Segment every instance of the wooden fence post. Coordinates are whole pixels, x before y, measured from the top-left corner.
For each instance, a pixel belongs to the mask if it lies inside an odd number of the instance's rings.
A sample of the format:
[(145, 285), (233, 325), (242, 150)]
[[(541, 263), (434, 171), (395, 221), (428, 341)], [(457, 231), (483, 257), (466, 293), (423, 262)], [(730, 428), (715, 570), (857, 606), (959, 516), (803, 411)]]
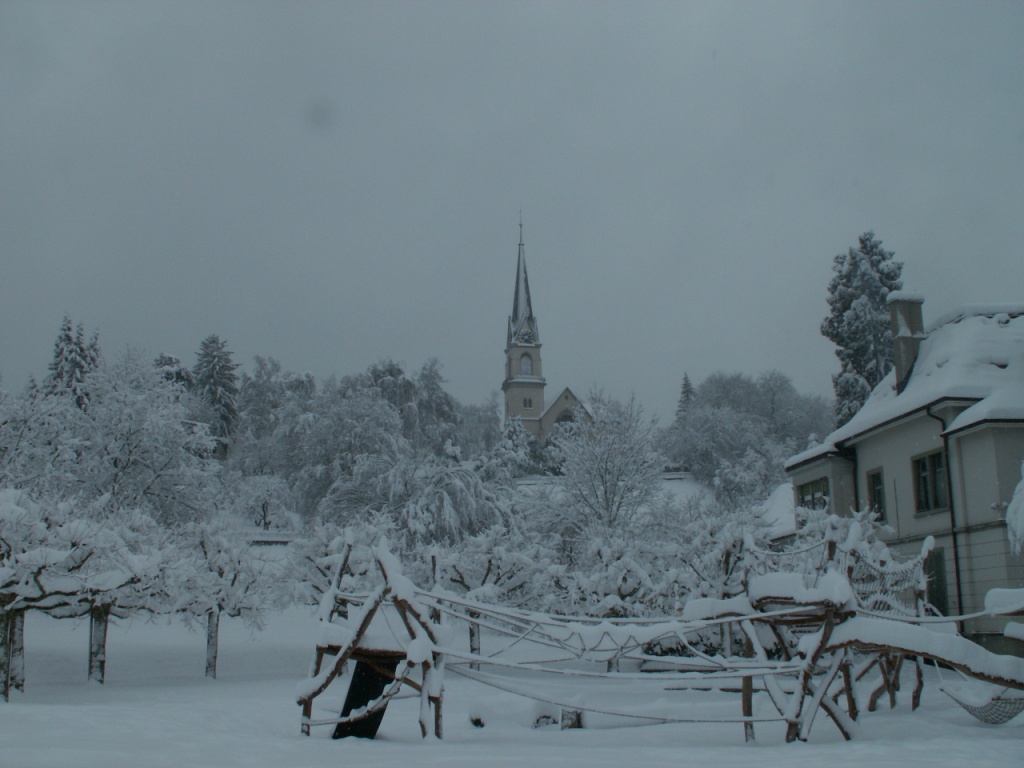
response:
[[(747, 675), (742, 678), (742, 714), (744, 718), (752, 718), (753, 714), (753, 679), (751, 675)], [(755, 742), (754, 724), (749, 720), (744, 721), (744, 734), (745, 742)], [(744, 656), (750, 659), (754, 659), (754, 650), (752, 641), (749, 637), (745, 637), (744, 642)]]

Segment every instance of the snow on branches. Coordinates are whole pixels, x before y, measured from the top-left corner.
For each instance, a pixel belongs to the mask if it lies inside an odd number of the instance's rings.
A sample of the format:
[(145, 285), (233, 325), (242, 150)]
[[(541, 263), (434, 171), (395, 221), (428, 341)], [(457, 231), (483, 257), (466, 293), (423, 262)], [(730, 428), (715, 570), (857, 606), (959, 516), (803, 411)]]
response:
[(902, 289), (902, 262), (895, 261), (893, 252), (882, 249), (882, 242), (870, 231), (860, 236), (858, 246), (834, 257), (833, 276), (828, 287), (828, 301), (830, 312), (821, 325), (821, 333), (838, 346), (835, 352), (842, 370), (833, 377), (836, 400), (837, 427), (843, 425), (858, 411), (870, 392), (892, 368), (893, 345), (886, 299), (889, 293)]

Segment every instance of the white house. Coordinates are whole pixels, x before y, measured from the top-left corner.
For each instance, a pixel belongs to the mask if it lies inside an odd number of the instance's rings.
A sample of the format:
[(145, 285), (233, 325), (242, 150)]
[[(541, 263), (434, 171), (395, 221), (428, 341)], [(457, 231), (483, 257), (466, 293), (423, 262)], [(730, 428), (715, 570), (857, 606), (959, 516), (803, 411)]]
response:
[[(1024, 449), (1024, 306), (968, 306), (923, 327), (921, 297), (898, 291), (888, 297), (895, 345), (894, 370), (877, 386), (859, 412), (820, 445), (791, 458), (786, 465), (799, 506), (830, 504), (836, 512), (873, 507), (892, 529), (886, 537), (893, 550), (915, 555), (926, 537), (933, 536), (937, 544), (929, 564), (929, 600), (945, 614), (969, 614), (983, 609), (985, 593), (992, 587), (1024, 588), (1024, 556), (1011, 553), (1005, 518), (1006, 508), (1020, 479)], [(983, 617), (966, 622), (965, 631), (993, 649), (1024, 651), (1002, 635), (1003, 621)]]

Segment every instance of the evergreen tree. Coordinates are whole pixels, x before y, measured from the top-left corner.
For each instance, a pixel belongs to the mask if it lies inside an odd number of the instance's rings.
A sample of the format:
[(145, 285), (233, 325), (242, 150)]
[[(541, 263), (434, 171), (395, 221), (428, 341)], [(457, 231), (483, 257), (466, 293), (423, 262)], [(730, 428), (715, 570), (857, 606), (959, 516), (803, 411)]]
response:
[(868, 395), (892, 367), (892, 339), (886, 298), (890, 292), (902, 289), (902, 263), (893, 259), (894, 252), (884, 250), (872, 231), (860, 235), (858, 246), (834, 257), (833, 276), (828, 287), (830, 312), (821, 325), (821, 333), (837, 345), (836, 354), (841, 366), (840, 372), (833, 376), (837, 426), (846, 423), (862, 406)]
[(192, 389), (194, 385), (194, 378), (193, 373), (180, 359), (175, 356), (162, 353), (153, 361), (154, 368), (162, 375), (164, 379), (175, 384), (178, 384), (188, 390)]
[(85, 410), (89, 399), (85, 384), (86, 376), (98, 367), (100, 356), (98, 341), (98, 335), (94, 333), (91, 339), (86, 343), (84, 329), (81, 323), (74, 330), (70, 317), (65, 315), (54, 346), (54, 355), (49, 367), (50, 372), (47, 382), (47, 393), (54, 394), (66, 389), (73, 393), (77, 406)]
[(694, 395), (694, 388), (688, 374), (684, 373), (681, 388), (681, 392), (676, 411), (676, 421), (681, 422), (684, 418), (692, 402)]
[(217, 335), (212, 334), (203, 341), (197, 354), (197, 362), (193, 371), (196, 391), (201, 399), (213, 409), (213, 417), (211, 423), (211, 432), (224, 442), (233, 435), (239, 418), (238, 405), (239, 390), (236, 369), (239, 365), (233, 362), (226, 341), (221, 340)]

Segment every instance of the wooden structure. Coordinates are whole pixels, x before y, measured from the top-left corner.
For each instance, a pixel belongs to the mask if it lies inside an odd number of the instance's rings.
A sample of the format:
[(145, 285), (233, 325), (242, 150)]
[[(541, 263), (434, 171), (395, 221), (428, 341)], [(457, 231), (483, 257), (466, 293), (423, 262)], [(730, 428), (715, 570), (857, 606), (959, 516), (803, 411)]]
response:
[[(418, 691), (420, 733), (442, 737), (443, 674), (448, 671), (474, 681), (558, 707), (563, 727), (583, 727), (588, 712), (659, 722), (734, 722), (743, 725), (745, 739), (753, 740), (755, 722), (783, 722), (787, 742), (807, 740), (818, 712), (824, 712), (847, 740), (853, 737), (863, 704), (871, 712), (884, 697), (895, 707), (904, 662), (912, 658), (917, 670), (911, 706), (918, 707), (923, 684), (922, 661), (931, 659), (1003, 688), (1024, 690), (1024, 659), (994, 655), (966, 639), (928, 630), (929, 618), (911, 614), (913, 609), (870, 586), (872, 579), (892, 590), (895, 570), (868, 576), (851, 568), (811, 576), (781, 572), (748, 577), (745, 594), (724, 600), (692, 599), (678, 618), (622, 619), (556, 616), (506, 608), (418, 590), (400, 574), (397, 560), (379, 549), (375, 556), (385, 584), (368, 594), (328, 594), (324, 602), (324, 634), (316, 649), (312, 673), (298, 701), (303, 708), (302, 731), (308, 735), (311, 725), (335, 725), (335, 736), (374, 736), (389, 701), (404, 684)], [(649, 716), (591, 702), (581, 705), (578, 694), (582, 687), (615, 683), (650, 692), (650, 699), (664, 698), (664, 691), (739, 691), (741, 714), (737, 717)], [(313, 720), (312, 702), (337, 678), (348, 660), (357, 663), (341, 718)], [(470, 627), (468, 647), (439, 643), (441, 622)], [(754, 718), (753, 699), (764, 692), (775, 709), (775, 716)], [(496, 647), (481, 648), (481, 636)]]
[[(311, 677), (298, 699), (302, 712), (302, 733), (308, 736), (313, 725), (335, 725), (334, 739), (351, 735), (374, 738), (388, 704), (404, 684), (420, 693), (420, 726), (423, 737), (431, 731), (430, 713), (433, 709), (432, 728), (435, 737), (442, 737), (443, 657), (439, 650), (435, 625), (415, 597), (415, 588), (401, 573), (397, 560), (385, 551), (377, 551), (377, 562), (385, 583), (363, 602), (358, 613), (348, 617), (348, 627), (343, 627), (334, 621), (341, 611), (347, 612), (348, 604), (334, 586), (322, 602), (324, 635), (316, 648)], [(341, 717), (324, 721), (313, 721), (312, 703), (343, 671), (350, 660), (357, 663)], [(384, 611), (394, 611), (405, 636), (397, 636), (387, 621)], [(412, 679), (418, 670), (419, 681)]]

